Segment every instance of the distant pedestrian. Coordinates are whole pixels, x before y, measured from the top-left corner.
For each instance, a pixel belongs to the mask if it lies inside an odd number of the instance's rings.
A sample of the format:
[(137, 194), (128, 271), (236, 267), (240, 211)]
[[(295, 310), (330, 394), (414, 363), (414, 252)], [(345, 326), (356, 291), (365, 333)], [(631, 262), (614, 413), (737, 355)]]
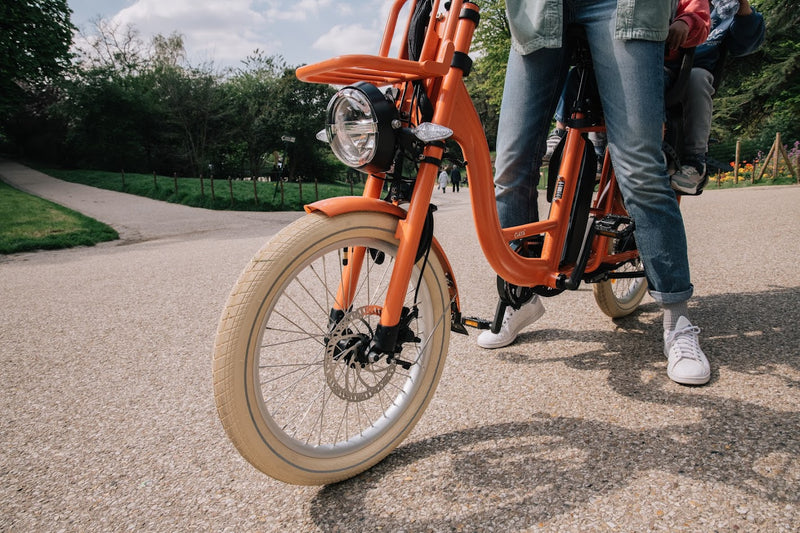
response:
[(446, 189), (448, 180), (448, 174), (446, 170), (444, 169), (443, 168), (439, 175), (438, 182), (439, 188), (441, 188), (443, 193), (446, 193)]
[(453, 192), (460, 192), (461, 175), (457, 165), (453, 165), (450, 175), (450, 178), (452, 185)]

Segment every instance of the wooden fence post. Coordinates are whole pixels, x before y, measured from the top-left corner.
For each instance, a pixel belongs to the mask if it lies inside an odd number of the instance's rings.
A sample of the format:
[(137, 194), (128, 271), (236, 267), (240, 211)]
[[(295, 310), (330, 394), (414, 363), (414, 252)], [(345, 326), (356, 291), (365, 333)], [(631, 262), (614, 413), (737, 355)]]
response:
[(740, 161), (740, 151), (741, 145), (740, 140), (737, 140), (736, 145), (735, 155), (734, 176), (734, 182), (737, 186), (738, 184), (739, 163)]
[[(796, 168), (795, 170), (796, 164), (794, 168), (786, 150), (782, 143), (778, 146), (781, 155), (784, 159), (786, 163), (789, 173), (797, 179)], [(778, 158), (776, 155), (776, 161)]]
[(764, 160), (762, 167), (759, 173), (759, 180), (769, 166), (770, 159), (772, 162), (773, 173), (772, 180), (778, 177), (779, 160), (782, 156), (786, 163), (788, 171), (795, 177), (796, 182), (800, 183), (800, 166), (797, 157), (793, 166), (788, 154), (782, 143), (780, 132), (777, 132), (775, 140), (767, 156)]
[(772, 178), (773, 180), (777, 178), (778, 174), (779, 154), (782, 147), (781, 141), (780, 132), (776, 132), (776, 139), (774, 145), (775, 149), (775, 153), (773, 163), (773, 174)]
[(174, 185), (174, 193), (177, 199), (178, 193), (178, 184), (177, 173), (175, 172), (173, 173)]
[(212, 202), (215, 202), (215, 196), (214, 179), (213, 172), (210, 176), (211, 194), (212, 198)]
[(754, 182), (762, 178), (768, 167), (770, 161), (775, 153), (776, 145), (774, 141), (767, 155), (764, 159), (760, 170), (756, 179), (754, 176)]

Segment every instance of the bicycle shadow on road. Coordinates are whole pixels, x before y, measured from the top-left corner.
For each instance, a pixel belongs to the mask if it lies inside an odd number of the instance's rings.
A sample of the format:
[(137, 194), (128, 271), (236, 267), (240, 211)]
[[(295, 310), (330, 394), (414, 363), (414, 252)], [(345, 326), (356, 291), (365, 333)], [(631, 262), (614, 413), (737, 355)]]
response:
[[(752, 375), (772, 375), (790, 387), (800, 387), (800, 379), (797, 374), (800, 370), (800, 288), (780, 288), (757, 293), (724, 294), (693, 298), (690, 312), (693, 322), (701, 326), (700, 344), (712, 363), (712, 384), (717, 380), (721, 369)], [(513, 349), (515, 345), (496, 353), (500, 360), (520, 364), (539, 364), (546, 362), (560, 361), (572, 368), (590, 370), (604, 369), (609, 371), (609, 381), (617, 392), (642, 399), (642, 393), (650, 389), (638, 379), (630, 379), (631, 374), (652, 370), (666, 377), (666, 360), (662, 354), (662, 326), (658, 304), (650, 303), (640, 306), (639, 312), (614, 321), (618, 331), (580, 331), (565, 329), (535, 330), (521, 334), (517, 343), (531, 343), (558, 339), (603, 345), (601, 349), (544, 359), (522, 353)], [(657, 321), (641, 320), (644, 312), (658, 317)], [(788, 374), (778, 369), (782, 365), (790, 368), (794, 371)]]
[[(539, 413), (524, 421), (488, 425), (450, 432), (398, 447), (387, 459), (359, 477), (323, 488), (311, 502), (311, 517), (325, 531), (396, 530), (515, 530), (570, 514), (576, 508), (650, 477), (690, 480), (708, 487), (722, 487), (744, 496), (743, 508), (762, 502), (788, 509), (800, 502), (800, 412), (741, 397), (696, 393), (709, 390), (672, 385), (665, 375), (647, 383), (630, 366), (638, 365), (645, 370), (657, 364), (659, 375), (664, 374), (663, 357), (638, 355), (652, 352), (654, 334), (657, 340), (661, 324), (645, 324), (635, 315), (617, 322), (627, 333), (609, 331), (557, 332), (573, 339), (604, 343), (604, 349), (563, 357), (564, 363), (578, 369), (607, 369), (609, 386), (617, 393), (642, 402), (662, 404), (667, 408), (691, 407), (701, 415), (689, 421), (639, 431), (604, 422)], [(719, 380), (719, 369), (775, 379), (791, 390), (798, 387), (800, 332), (795, 314), (800, 300), (800, 288), (698, 298), (691, 316), (704, 327), (703, 346), (710, 353)], [(537, 359), (512, 354), (513, 363), (538, 365)], [(665, 493), (680, 490), (676, 487), (657, 487), (656, 499), (670, 498)], [(715, 512), (701, 503), (697, 509), (688, 508), (688, 513)]]

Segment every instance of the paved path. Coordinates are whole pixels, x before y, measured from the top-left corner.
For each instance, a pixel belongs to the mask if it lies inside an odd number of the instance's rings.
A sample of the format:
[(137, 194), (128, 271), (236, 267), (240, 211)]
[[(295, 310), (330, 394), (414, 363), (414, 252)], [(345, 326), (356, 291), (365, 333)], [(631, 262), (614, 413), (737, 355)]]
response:
[(52, 178), (22, 165), (0, 159), (0, 178), (19, 189), (68, 207), (112, 226), (120, 233), (121, 242), (127, 244), (147, 240), (189, 236), (195, 238), (208, 232), (215, 232), (252, 226), (255, 232), (274, 232), (297, 217), (297, 213), (271, 213), (218, 211), (194, 208), (96, 188)]
[[(795, 531), (800, 523), (800, 298), (800, 186), (711, 191), (684, 202), (696, 293), (691, 310), (714, 368), (711, 384), (700, 388), (681, 387), (666, 379), (658, 310), (649, 298), (636, 315), (614, 322), (600, 315), (587, 288), (547, 301), (547, 314), (513, 346), (493, 352), (477, 349), (473, 337), (454, 336), (445, 373), (434, 401), (408, 440), (384, 462), (356, 479), (325, 488), (288, 486), (269, 479), (244, 463), (229, 443), (216, 417), (212, 391), (210, 353), (217, 321), (228, 291), (246, 262), (271, 234), (297, 214), (224, 213), (180, 207), (61, 182), (6, 162), (0, 163), (1, 179), (112, 224), (124, 239), (90, 248), (22, 254), (0, 258), (0, 368), (4, 383), (0, 390), (0, 531), (522, 531)], [(490, 316), (495, 300), (492, 274), (480, 258), (465, 192), (438, 194), (437, 233), (453, 261), (467, 313)]]

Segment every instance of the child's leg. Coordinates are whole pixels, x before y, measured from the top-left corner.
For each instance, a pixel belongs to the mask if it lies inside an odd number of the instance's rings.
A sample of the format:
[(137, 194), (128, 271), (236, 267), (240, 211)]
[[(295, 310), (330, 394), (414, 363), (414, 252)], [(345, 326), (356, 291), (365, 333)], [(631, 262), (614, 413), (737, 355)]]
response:
[(705, 155), (708, 149), (708, 142), (713, 108), (712, 99), (714, 92), (712, 75), (709, 71), (699, 68), (693, 68), (689, 79), (684, 106), (684, 150), (687, 161), (693, 157), (702, 156), (699, 162), (705, 162)]

